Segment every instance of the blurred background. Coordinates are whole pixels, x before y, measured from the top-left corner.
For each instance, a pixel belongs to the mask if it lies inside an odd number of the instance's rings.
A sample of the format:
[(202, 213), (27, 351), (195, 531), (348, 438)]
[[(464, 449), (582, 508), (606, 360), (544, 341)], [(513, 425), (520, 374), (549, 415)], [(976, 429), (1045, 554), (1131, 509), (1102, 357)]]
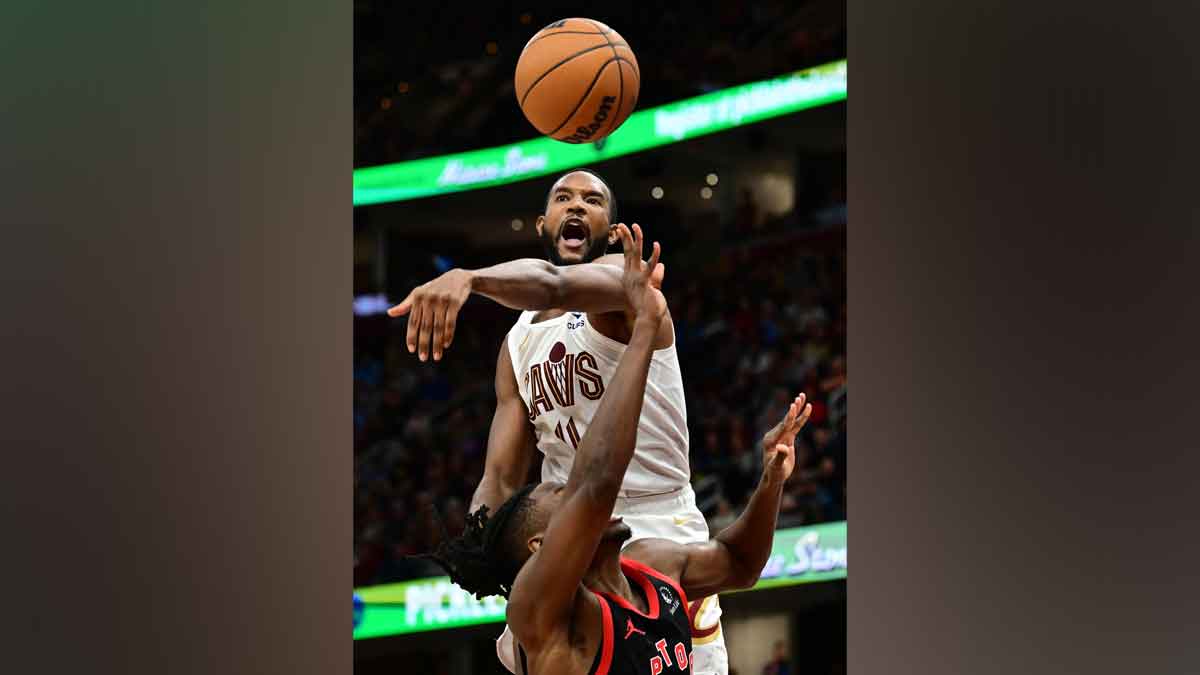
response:
[[(760, 436), (783, 415), (792, 396), (803, 390), (814, 404), (813, 417), (797, 442), (797, 468), (787, 487), (778, 526), (788, 534), (776, 544), (806, 561), (803, 571), (788, 557), (792, 577), (825, 567), (831, 578), (721, 596), (732, 673), (841, 673), (845, 667), (845, 546), (823, 549), (819, 538), (846, 519), (847, 364), (845, 131), (846, 103), (842, 100), (588, 165), (605, 177), (618, 199), (621, 221), (640, 223), (649, 237), (662, 242), (668, 271), (664, 287), (674, 318), (687, 400), (693, 485), (714, 534), (739, 514), (761, 471)], [(532, 225), (558, 172), (504, 185), (354, 208), (354, 556), (356, 669), (362, 672), (503, 673), (491, 643), (501, 630), (502, 607), (479, 605), (427, 580), (443, 575), (439, 568), (406, 557), (430, 550), (439, 533), (429, 507), (436, 507), (451, 533), (461, 529), (466, 506), (480, 478), (494, 399), (493, 381), (496, 352), (518, 313), (481, 298), (471, 298), (460, 315), (455, 341), (441, 363), (421, 363), (404, 348), (405, 324), (382, 313), (414, 287), (453, 267), (481, 267), (520, 257), (543, 257)], [(528, 141), (538, 136), (516, 105), (511, 76), (522, 47), (533, 33), (554, 20), (583, 15), (606, 23), (621, 33), (636, 53), (642, 75), (638, 111), (846, 59), (845, 4), (839, 0), (726, 3), (610, 3), (585, 7), (563, 3), (417, 4), (355, 0), (355, 170)], [(412, 600), (417, 580), (441, 594), (428, 620), (444, 628), (359, 634), (366, 616), (394, 612), (396, 625), (425, 621)]]

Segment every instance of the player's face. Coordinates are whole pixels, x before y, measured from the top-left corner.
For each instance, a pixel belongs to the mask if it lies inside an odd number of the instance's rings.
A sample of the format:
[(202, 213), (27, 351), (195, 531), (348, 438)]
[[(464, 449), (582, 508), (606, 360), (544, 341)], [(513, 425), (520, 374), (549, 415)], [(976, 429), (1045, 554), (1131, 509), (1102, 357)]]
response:
[(537, 219), (536, 228), (550, 260), (557, 265), (564, 265), (589, 262), (604, 254), (609, 244), (615, 242), (616, 233), (609, 221), (610, 208), (608, 191), (602, 182), (590, 174), (583, 172), (574, 172), (565, 175), (554, 185), (544, 215)]
[[(535, 503), (536, 516), (541, 524), (540, 531), (536, 537), (539, 541), (550, 519), (550, 515), (556, 512), (561, 506), (565, 484), (553, 481), (547, 481), (540, 484), (530, 492), (529, 498)], [(607, 525), (601, 539), (622, 542), (629, 539), (632, 535), (631, 528), (619, 517), (612, 517)]]

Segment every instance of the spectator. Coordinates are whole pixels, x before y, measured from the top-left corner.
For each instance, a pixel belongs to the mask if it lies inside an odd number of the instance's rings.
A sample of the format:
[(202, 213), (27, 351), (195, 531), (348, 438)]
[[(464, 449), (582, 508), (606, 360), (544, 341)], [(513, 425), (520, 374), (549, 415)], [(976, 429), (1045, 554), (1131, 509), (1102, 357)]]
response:
[(762, 675), (790, 675), (791, 671), (791, 665), (786, 653), (785, 644), (783, 641), (777, 641), (774, 646), (774, 649), (771, 660), (762, 668)]

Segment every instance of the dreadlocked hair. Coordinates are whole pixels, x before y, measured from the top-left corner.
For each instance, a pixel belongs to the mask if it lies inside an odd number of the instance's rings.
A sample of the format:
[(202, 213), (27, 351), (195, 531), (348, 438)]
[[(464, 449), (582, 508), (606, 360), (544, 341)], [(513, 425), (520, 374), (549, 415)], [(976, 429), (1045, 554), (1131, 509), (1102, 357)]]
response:
[(537, 484), (529, 484), (513, 495), (490, 516), (486, 504), (465, 517), (465, 528), (459, 537), (450, 537), (441, 518), (437, 518), (443, 537), (433, 552), (414, 557), (431, 560), (443, 568), (454, 583), (479, 599), (496, 594), (507, 599), (523, 561), (507, 535), (511, 525), (521, 528), (533, 504), (527, 497)]

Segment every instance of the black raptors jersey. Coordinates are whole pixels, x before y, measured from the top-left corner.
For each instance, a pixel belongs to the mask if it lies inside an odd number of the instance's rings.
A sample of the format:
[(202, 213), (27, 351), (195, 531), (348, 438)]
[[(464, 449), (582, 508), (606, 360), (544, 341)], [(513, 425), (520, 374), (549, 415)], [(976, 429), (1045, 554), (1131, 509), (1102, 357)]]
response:
[(602, 611), (602, 640), (588, 675), (649, 675), (691, 673), (690, 665), (692, 648), (690, 621), (686, 596), (676, 582), (649, 567), (631, 559), (622, 557), (620, 565), (634, 592), (644, 596), (649, 612), (643, 614), (623, 599), (603, 592), (595, 592)]

